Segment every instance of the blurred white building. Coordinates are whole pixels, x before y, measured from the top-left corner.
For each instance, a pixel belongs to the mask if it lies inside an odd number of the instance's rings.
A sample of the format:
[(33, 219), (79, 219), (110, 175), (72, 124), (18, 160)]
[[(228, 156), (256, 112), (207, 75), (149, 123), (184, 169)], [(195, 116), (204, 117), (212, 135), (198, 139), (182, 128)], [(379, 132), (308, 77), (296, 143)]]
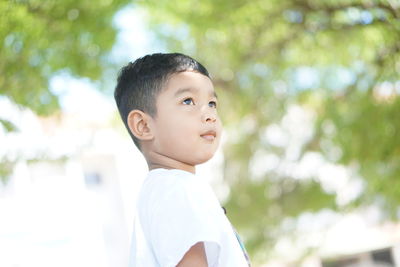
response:
[(1, 99), (0, 108), (0, 117), (9, 119), (20, 129), (16, 133), (7, 133), (0, 128), (0, 156), (12, 161), (16, 160), (15, 168), (8, 182), (0, 186), (0, 267), (67, 266), (98, 266), (111, 267), (127, 266), (130, 234), (132, 227), (136, 193), (147, 171), (145, 162), (130, 140), (128, 135), (119, 128), (114, 128), (109, 124), (116, 115), (114, 107), (102, 106), (96, 117), (82, 115), (77, 112), (65, 113), (46, 118), (39, 118), (29, 111), (17, 108), (6, 99)]

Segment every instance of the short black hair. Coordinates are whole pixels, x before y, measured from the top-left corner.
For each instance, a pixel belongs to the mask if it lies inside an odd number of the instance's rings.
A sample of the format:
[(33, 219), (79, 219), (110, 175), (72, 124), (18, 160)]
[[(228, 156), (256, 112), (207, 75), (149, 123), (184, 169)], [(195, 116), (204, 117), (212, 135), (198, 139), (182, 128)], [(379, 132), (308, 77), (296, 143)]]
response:
[(114, 93), (114, 97), (122, 119), (126, 127), (136, 146), (140, 149), (140, 142), (131, 132), (128, 127), (127, 118), (131, 110), (139, 109), (153, 117), (157, 115), (156, 104), (156, 100), (158, 95), (164, 87), (170, 76), (176, 73), (187, 71), (194, 71), (211, 78), (206, 68), (196, 60), (186, 55), (179, 53), (154, 53), (156, 54), (147, 55), (129, 63), (121, 69), (118, 76), (117, 83)]

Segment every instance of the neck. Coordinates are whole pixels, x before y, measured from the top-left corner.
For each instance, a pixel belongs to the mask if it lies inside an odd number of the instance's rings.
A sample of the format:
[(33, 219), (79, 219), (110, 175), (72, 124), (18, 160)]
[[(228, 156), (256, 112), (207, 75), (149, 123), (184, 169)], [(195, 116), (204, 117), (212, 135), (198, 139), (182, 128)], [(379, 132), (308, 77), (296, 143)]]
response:
[(146, 153), (146, 158), (149, 170), (158, 169), (156, 168), (173, 169), (177, 169), (189, 172), (195, 174), (195, 165), (188, 164), (168, 157), (157, 153), (152, 152), (150, 153)]

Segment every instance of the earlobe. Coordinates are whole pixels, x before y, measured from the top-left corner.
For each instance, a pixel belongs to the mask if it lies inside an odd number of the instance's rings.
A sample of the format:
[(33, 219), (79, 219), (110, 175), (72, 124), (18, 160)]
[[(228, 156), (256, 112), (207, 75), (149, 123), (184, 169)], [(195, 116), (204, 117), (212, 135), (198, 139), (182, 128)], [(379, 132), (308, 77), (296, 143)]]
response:
[(142, 141), (150, 140), (154, 137), (149, 126), (149, 115), (139, 110), (132, 110), (128, 115), (127, 119), (127, 123), (132, 134), (137, 138)]

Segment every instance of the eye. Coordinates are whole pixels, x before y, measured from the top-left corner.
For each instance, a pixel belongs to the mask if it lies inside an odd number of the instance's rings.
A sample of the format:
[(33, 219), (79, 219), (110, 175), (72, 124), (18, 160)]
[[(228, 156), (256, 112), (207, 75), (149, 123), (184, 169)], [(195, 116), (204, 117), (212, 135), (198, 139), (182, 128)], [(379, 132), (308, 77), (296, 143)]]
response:
[(187, 98), (181, 102), (184, 104), (187, 105), (194, 105), (194, 102), (192, 98)]
[(217, 107), (217, 105), (216, 101), (210, 101), (209, 104), (210, 107), (215, 108)]

